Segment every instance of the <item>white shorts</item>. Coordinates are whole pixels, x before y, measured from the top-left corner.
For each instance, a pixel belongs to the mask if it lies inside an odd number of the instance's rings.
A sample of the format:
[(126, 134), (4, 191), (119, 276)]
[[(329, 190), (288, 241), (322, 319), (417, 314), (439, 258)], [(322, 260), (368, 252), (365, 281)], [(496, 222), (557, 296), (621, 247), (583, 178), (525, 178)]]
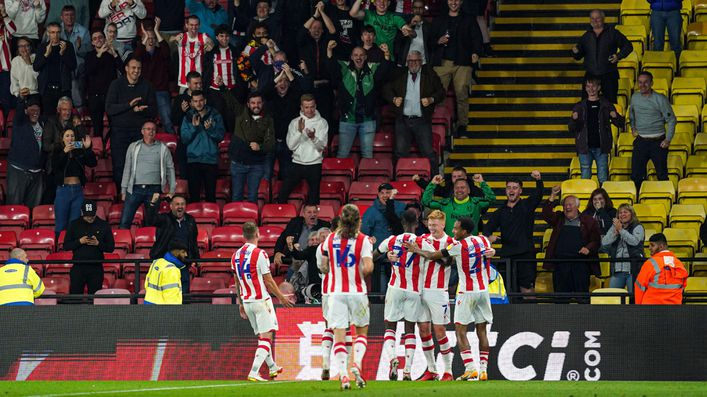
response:
[(454, 320), (455, 324), (467, 325), (471, 323), (493, 323), (493, 316), (491, 307), (490, 298), (488, 291), (474, 292), (458, 293), (456, 298)]
[(279, 329), (275, 311), (271, 298), (264, 299), (266, 300), (251, 302), (243, 302), (245, 312), (256, 335), (272, 331), (276, 331)]
[(322, 305), (322, 313), (324, 318), (327, 323), (329, 322), (328, 317), (328, 300), (329, 296), (327, 295), (322, 295), (321, 299)]
[(421, 295), (417, 293), (399, 289), (397, 288), (389, 287), (387, 291), (385, 300), (384, 317), (385, 321), (390, 322), (395, 322), (403, 320), (403, 319), (410, 322), (418, 322), (422, 311), (422, 304)]
[(436, 325), (446, 325), (450, 323), (450, 313), (449, 294), (447, 290), (425, 289), (422, 294), (422, 309), (418, 322), (431, 322)]
[(326, 318), (330, 329), (345, 329), (352, 325), (359, 327), (369, 326), (370, 314), (369, 301), (367, 295), (363, 294), (352, 294), (350, 295), (338, 294), (329, 295), (327, 306), (327, 313)]

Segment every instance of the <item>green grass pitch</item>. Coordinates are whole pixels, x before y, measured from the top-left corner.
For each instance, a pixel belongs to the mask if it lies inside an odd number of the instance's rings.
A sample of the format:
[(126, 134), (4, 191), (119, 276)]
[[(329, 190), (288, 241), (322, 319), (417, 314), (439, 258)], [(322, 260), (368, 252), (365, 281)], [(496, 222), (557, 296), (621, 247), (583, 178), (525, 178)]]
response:
[(170, 381), (152, 382), (130, 381), (110, 381), (100, 382), (82, 381), (70, 382), (58, 381), (56, 382), (0, 382), (0, 397), (9, 396), (37, 396), (54, 397), (67, 396), (201, 396), (292, 397), (304, 396), (308, 397), (321, 396), (411, 397), (430, 396), (448, 397), (481, 396), (485, 397), (502, 396), (518, 397), (523, 396), (574, 396), (669, 396), (707, 396), (707, 382), (544, 382), (540, 381), (526, 382), (495, 381), (483, 382), (370, 382), (364, 390), (355, 389), (344, 392), (340, 391), (338, 382), (283, 382), (253, 383), (238, 381)]

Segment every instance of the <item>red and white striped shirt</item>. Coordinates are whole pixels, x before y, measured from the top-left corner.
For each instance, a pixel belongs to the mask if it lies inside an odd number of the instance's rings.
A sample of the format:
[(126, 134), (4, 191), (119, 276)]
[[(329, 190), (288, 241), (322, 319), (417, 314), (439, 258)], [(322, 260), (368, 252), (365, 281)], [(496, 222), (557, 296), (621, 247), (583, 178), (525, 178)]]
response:
[(178, 85), (181, 87), (187, 87), (187, 81), (186, 76), (189, 72), (194, 71), (202, 73), (202, 58), (204, 54), (204, 47), (208, 39), (206, 34), (202, 33), (198, 33), (196, 37), (192, 39), (187, 33), (184, 33), (182, 39), (178, 44), (179, 62), (179, 74)]
[(215, 89), (219, 89), (219, 85), (215, 82), (218, 75), (222, 78), (223, 84), (226, 88), (231, 89), (235, 87), (235, 64), (236, 60), (233, 53), (230, 48), (220, 48), (219, 46), (218, 51), (214, 51), (213, 59), (209, 60), (213, 62), (213, 74), (211, 83), (211, 87)]
[(482, 253), (491, 248), (491, 244), (485, 236), (470, 236), (460, 241), (454, 241), (447, 249), (450, 256), (454, 257), (456, 262), (459, 276), (458, 293), (471, 292), (482, 292), (487, 290), (490, 276), (490, 259), (484, 257)]
[[(428, 261), (423, 259), (424, 279), (424, 289), (435, 289), (448, 290), (449, 281), (451, 272), (451, 266), (443, 266), (441, 262), (437, 261)], [(432, 245), (435, 251), (438, 251), (447, 247), (453, 243), (454, 239), (444, 233), (442, 237), (438, 239), (436, 239), (430, 234), (423, 235), (422, 237), (427, 239)]]
[(267, 253), (263, 250), (252, 244), (246, 243), (233, 254), (231, 261), (231, 266), (237, 277), (241, 299), (245, 302), (252, 302), (264, 300), (270, 298), (269, 294), (263, 280), (263, 275), (270, 273), (270, 265)]
[(8, 17), (5, 17), (0, 25), (0, 71), (11, 71), (11, 58), (10, 44), (11, 36), (17, 31), (16, 26), (12, 20)]
[(323, 256), (328, 258), (329, 266), (329, 270), (323, 279), (322, 290), (322, 294), (365, 294), (368, 290), (362, 274), (362, 262), (363, 258), (372, 258), (372, 244), (369, 237), (364, 234), (359, 232), (355, 239), (347, 239), (341, 238), (340, 234), (330, 234), (322, 244), (321, 253), (318, 249), (318, 255), (321, 262)]
[(410, 233), (404, 233), (396, 236), (391, 236), (386, 239), (379, 245), (378, 250), (384, 254), (392, 250), (397, 254), (399, 261), (391, 263), (392, 267), (392, 272), (389, 287), (396, 288), (412, 292), (421, 293), (423, 284), (421, 257), (407, 250), (403, 245), (404, 242), (415, 243), (426, 251), (432, 251), (433, 248), (430, 242), (423, 238)]

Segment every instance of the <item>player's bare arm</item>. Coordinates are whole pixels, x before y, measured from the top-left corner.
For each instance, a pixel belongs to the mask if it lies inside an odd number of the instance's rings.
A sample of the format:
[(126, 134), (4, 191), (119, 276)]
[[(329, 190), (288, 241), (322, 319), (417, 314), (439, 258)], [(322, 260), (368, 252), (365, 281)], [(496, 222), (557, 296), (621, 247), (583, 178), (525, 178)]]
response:
[(263, 280), (265, 284), (268, 291), (277, 297), (281, 304), (285, 307), (293, 307), (294, 305), (284, 296), (275, 282), (271, 274), (268, 273), (263, 275)]
[(404, 242), (403, 244), (406, 249), (427, 259), (432, 261), (437, 260), (444, 258), (449, 257), (448, 253), (445, 249), (438, 251), (425, 251), (420, 248), (416, 243), (412, 242)]

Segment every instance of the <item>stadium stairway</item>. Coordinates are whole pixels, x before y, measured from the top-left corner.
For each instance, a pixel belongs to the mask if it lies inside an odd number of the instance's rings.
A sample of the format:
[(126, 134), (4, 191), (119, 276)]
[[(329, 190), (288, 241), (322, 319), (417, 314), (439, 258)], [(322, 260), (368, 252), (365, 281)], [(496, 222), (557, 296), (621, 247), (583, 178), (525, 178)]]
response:
[[(447, 162), (445, 172), (451, 172), (451, 168), (458, 165), (465, 166), (470, 173), (482, 173), (496, 193), (499, 201), (505, 200), (505, 181), (510, 175), (523, 179), (526, 195), (534, 186), (529, 174), (536, 169), (542, 173), (547, 195), (551, 186), (567, 178), (570, 161), (575, 154), (574, 138), (568, 134), (567, 123), (573, 104), (578, 101), (581, 93), (581, 80), (584, 74), (581, 61), (576, 61), (570, 56), (572, 47), (589, 26), (589, 11), (599, 8), (605, 11), (607, 24), (617, 24), (620, 4), (615, 0), (503, 0), (491, 34), (496, 57), (483, 58), (469, 100), (469, 124), (465, 135), (452, 140), (454, 149)], [(541, 244), (545, 224), (539, 217), (539, 208), (535, 234), (537, 247)]]

